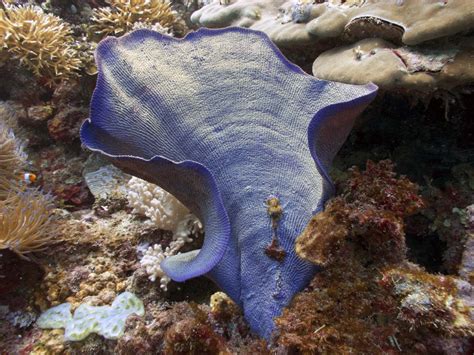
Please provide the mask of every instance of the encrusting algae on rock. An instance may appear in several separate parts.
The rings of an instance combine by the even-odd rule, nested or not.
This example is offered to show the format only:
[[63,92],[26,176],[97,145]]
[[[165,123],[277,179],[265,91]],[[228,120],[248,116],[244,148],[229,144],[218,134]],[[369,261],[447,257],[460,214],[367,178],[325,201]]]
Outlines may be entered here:
[[325,211],[313,218],[305,232],[297,241],[297,250],[300,256],[325,266],[324,270],[316,275],[307,289],[296,296],[290,305],[276,321],[278,332],[277,343],[289,350],[306,354],[343,353],[362,353],[381,354],[396,352],[437,353],[451,353],[457,347],[456,353],[465,353],[469,347],[469,337],[474,336],[474,327],[472,321],[472,303],[473,287],[466,282],[452,277],[429,274],[420,267],[407,261],[403,219],[423,208],[423,202],[417,191],[418,187],[404,177],[396,178],[390,161],[368,162],[366,171],[352,170],[352,175],[344,185],[341,196],[330,201]]
[[296,242],[296,251],[302,257],[320,265],[329,265],[332,260],[348,252],[347,246],[352,244],[364,246],[365,252],[369,255],[374,255],[388,262],[397,262],[404,259],[406,251],[402,219],[420,210],[424,205],[422,198],[418,194],[418,187],[405,177],[397,178],[393,170],[394,164],[387,160],[375,164],[369,160],[365,171],[361,172],[355,167],[351,172],[351,176],[341,195],[329,201],[324,211],[316,215],[309,223],[305,230],[298,238]]

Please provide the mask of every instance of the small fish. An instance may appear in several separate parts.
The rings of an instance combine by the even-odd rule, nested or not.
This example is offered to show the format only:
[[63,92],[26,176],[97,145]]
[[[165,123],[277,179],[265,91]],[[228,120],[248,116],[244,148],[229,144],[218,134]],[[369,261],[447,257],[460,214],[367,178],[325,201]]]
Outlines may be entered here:
[[22,181],[26,183],[27,184],[32,184],[36,182],[37,178],[37,176],[35,174],[26,172],[27,173],[23,173],[21,176]]

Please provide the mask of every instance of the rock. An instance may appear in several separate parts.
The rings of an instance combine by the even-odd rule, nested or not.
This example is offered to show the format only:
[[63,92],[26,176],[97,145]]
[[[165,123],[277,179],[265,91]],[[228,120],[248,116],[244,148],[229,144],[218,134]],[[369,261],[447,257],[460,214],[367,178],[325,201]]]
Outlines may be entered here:
[[280,47],[294,47],[312,45],[330,38],[334,44],[337,38],[346,37],[358,38],[378,37],[390,40],[397,39],[408,45],[415,45],[434,39],[471,30],[474,26],[474,3],[470,0],[448,1],[434,1],[402,0],[398,1],[360,0],[350,1],[332,0],[316,3],[312,1],[239,0],[231,2],[223,1],[214,1],[194,13],[191,18],[193,22],[202,26],[217,28],[232,26],[241,26],[263,31]]
[[442,88],[448,90],[474,82],[474,65],[472,65],[474,56],[474,36],[460,41],[434,45],[416,46],[418,47],[397,46],[381,39],[365,39],[354,44],[337,48],[324,52],[313,63],[313,74],[320,79],[337,81],[354,84],[374,83],[384,90],[415,90],[430,93]]
[[98,170],[84,174],[84,178],[89,189],[96,199],[102,198],[106,198],[111,195],[122,196],[125,198],[127,193],[126,184],[131,177],[112,165],[101,166]]
[[41,125],[46,124],[47,120],[51,118],[53,114],[53,107],[49,105],[38,105],[36,106],[32,106],[27,109],[27,115],[23,121],[22,119],[22,123],[29,126],[36,127],[43,126]]
[[70,107],[60,111],[49,121],[47,125],[50,136],[56,141],[69,142],[73,140],[78,139],[79,135],[79,130],[82,123],[88,116],[88,109],[81,107]]

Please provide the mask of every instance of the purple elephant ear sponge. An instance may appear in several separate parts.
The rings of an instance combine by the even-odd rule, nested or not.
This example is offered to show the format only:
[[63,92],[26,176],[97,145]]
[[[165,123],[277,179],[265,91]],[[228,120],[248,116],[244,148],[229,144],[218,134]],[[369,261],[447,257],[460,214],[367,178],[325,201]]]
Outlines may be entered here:
[[274,327],[273,320],[300,290],[305,287],[317,270],[316,266],[298,257],[295,252],[295,241],[313,215],[319,211],[333,190],[327,171],[331,161],[351,130],[355,118],[375,96],[377,88],[373,85],[358,86],[317,80],[286,60],[264,33],[240,28],[228,28],[220,30],[201,29],[179,40],[148,30],[138,30],[118,39],[108,38],[100,43],[96,55],[99,74],[91,105],[91,118],[82,126],[81,139],[88,148],[108,156],[118,166],[127,172],[156,184],[173,194],[202,220],[205,228],[205,240],[201,250],[169,257],[162,264],[163,269],[174,281],[183,281],[201,275],[209,276],[241,307],[252,329],[262,337],[269,338]]

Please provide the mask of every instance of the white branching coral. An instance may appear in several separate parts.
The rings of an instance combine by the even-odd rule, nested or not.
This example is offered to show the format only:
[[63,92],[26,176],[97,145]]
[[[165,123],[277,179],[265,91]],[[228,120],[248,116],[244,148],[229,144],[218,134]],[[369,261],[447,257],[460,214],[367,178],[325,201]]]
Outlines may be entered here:
[[138,178],[134,177],[129,180],[127,187],[128,188],[127,195],[129,205],[133,208],[132,212],[149,218],[154,225],[158,228],[175,232],[180,228],[177,227],[182,227],[183,221],[189,220],[190,211],[172,195],[161,188],[155,185]]
[[133,212],[149,218],[151,223],[156,227],[173,232],[173,239],[169,245],[165,249],[159,244],[152,245],[146,250],[143,257],[140,261],[142,267],[144,267],[152,283],[159,279],[161,289],[167,291],[167,286],[171,279],[161,270],[161,262],[167,257],[177,254],[184,245],[192,241],[191,237],[195,228],[201,228],[200,222],[193,214],[172,195],[161,188],[155,185],[138,178],[134,177],[129,180],[127,187],[127,196],[130,206],[133,207]]
[[159,279],[160,283],[160,287],[163,291],[167,291],[168,284],[171,280],[164,272],[161,268],[161,264],[164,259],[169,256],[176,255],[181,248],[185,243],[184,239],[180,238],[171,242],[170,245],[163,250],[163,248],[159,243],[149,247],[145,252],[144,255],[140,261],[141,266],[145,268],[146,272],[148,275],[150,281],[154,282]]

